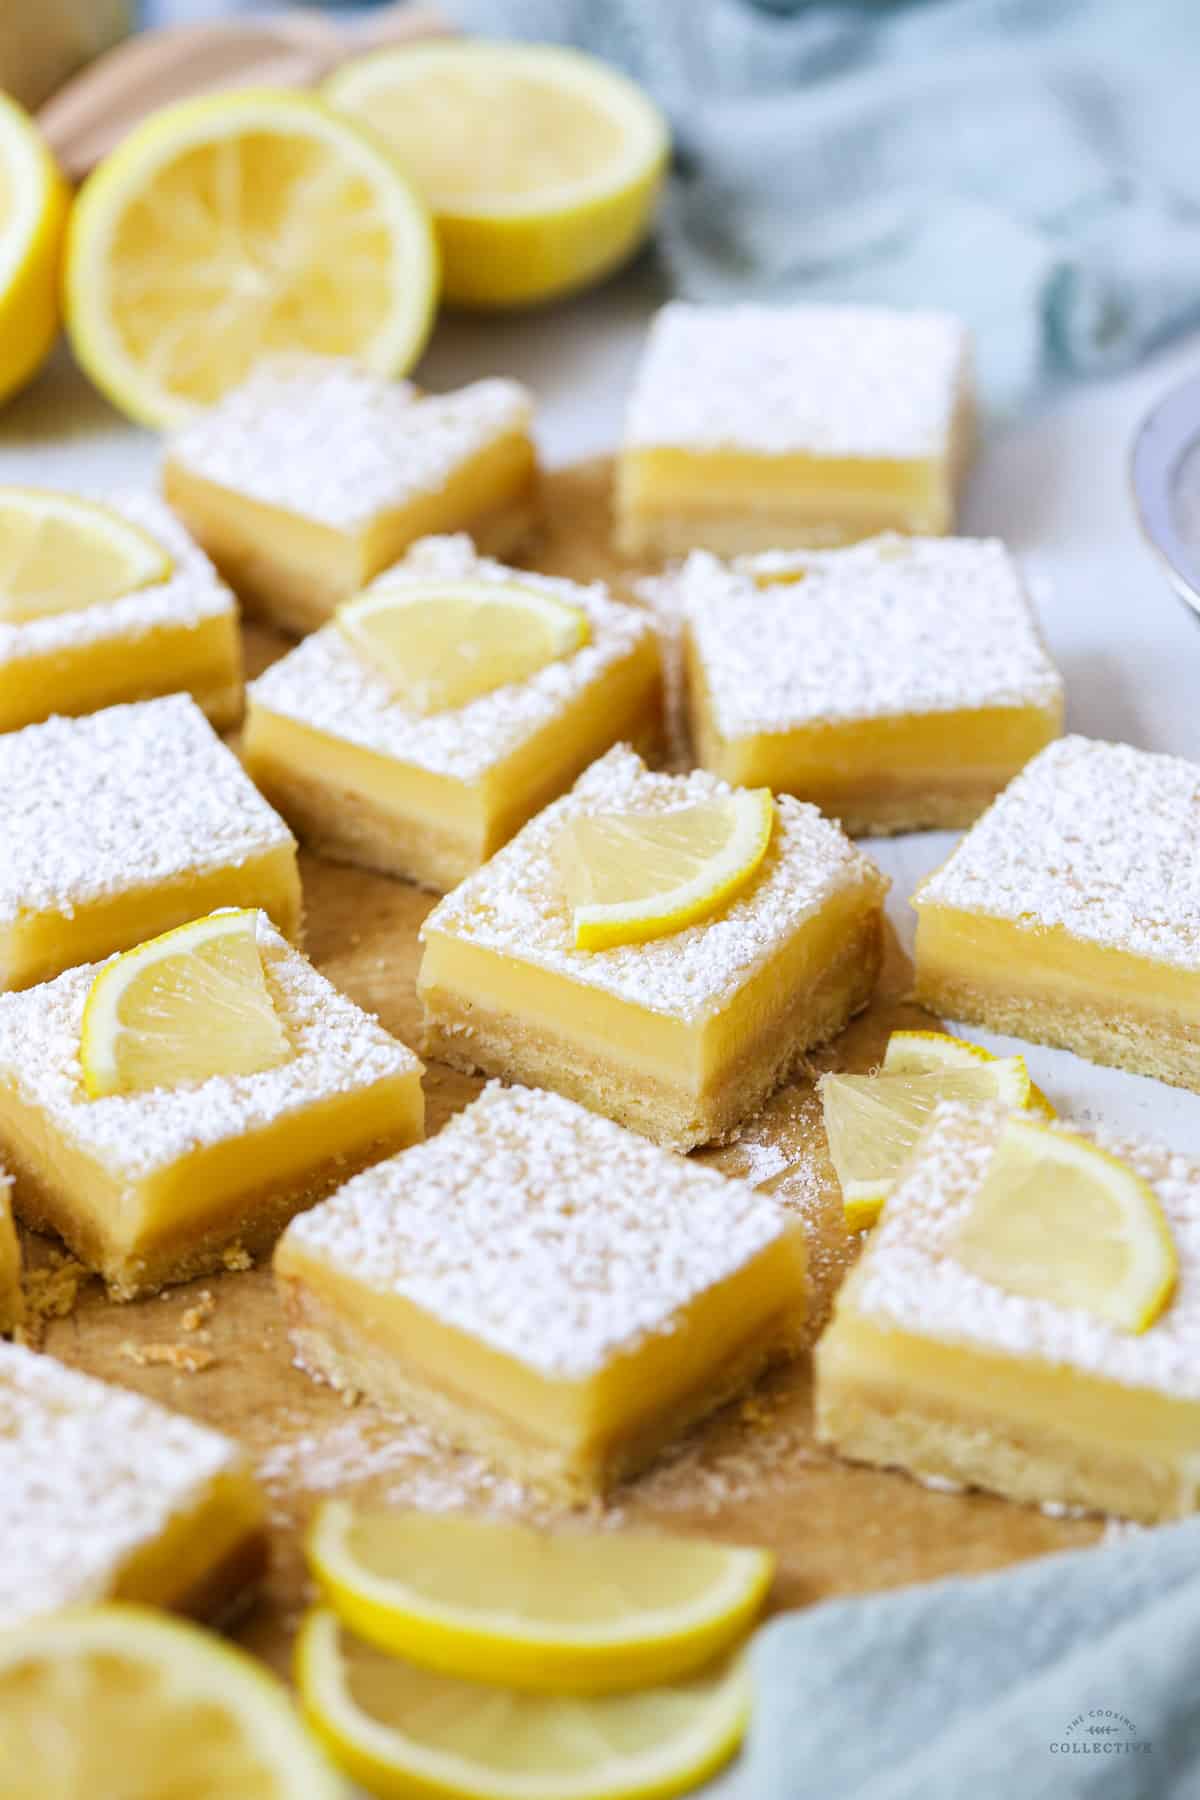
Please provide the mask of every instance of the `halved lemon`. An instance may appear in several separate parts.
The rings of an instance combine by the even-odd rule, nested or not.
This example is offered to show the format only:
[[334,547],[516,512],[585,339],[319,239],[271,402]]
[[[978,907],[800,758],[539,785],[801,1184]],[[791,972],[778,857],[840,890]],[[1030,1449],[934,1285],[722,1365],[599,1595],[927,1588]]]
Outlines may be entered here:
[[526,679],[551,662],[574,653],[590,640],[590,621],[582,609],[521,583],[462,582],[413,587],[383,586],[342,605],[335,616],[340,630],[366,661],[380,673],[404,705],[419,716],[461,707],[498,687]]
[[200,1628],[138,1606],[110,1605],[61,1615],[0,1634],[0,1790],[7,1800],[96,1800],[105,1795],[187,1795],[193,1800],[231,1800],[234,1795],[263,1800],[339,1800],[343,1787],[293,1708],[286,1691],[257,1661]]
[[875,1223],[901,1165],[935,1107],[943,1101],[1001,1104],[1016,1109],[1029,1107],[1035,1091],[1022,1056],[998,1058],[980,1047],[943,1034],[908,1032],[893,1034],[878,1075],[824,1075],[819,1083],[831,1159],[842,1190],[848,1229],[859,1230]]
[[21,387],[36,373],[55,342],[60,324],[59,270],[69,199],[67,186],[32,119],[11,99],[0,91],[0,401]]
[[0,621],[21,622],[113,600],[168,578],[173,568],[171,556],[152,536],[104,505],[65,493],[25,487],[0,487]]
[[535,1531],[523,1526],[456,1515],[358,1509],[337,1499],[322,1506],[308,1536],[308,1560],[330,1604],[348,1627],[375,1646],[452,1675],[540,1692],[600,1693],[671,1681],[701,1669],[744,1637],[760,1608],[774,1569],[770,1553],[660,1535]]
[[546,45],[488,42],[437,42],[376,53],[346,64],[330,79],[325,94],[339,110],[374,129],[391,148],[433,209],[441,247],[447,300],[470,307],[501,308],[531,304],[578,289],[615,269],[633,253],[649,229],[668,158],[669,136],[665,119],[646,93],[606,64],[574,50]]
[[1153,1189],[1134,1170],[1093,1143],[1040,1121],[1017,1115],[1008,1120],[983,1183],[952,1244],[954,1258],[979,1276],[1014,1293],[1086,1311],[1121,1330],[1137,1334],[1147,1329],[1166,1307],[1178,1275],[1177,1255],[1169,1226]]
[[293,93],[243,89],[165,107],[133,131],[87,180],[74,206],[68,235],[66,278],[67,325],[78,357],[98,386],[130,416],[154,427],[174,426],[215,401],[267,352],[298,350],[351,357],[382,376],[404,373],[417,358],[429,334],[437,289],[437,258],[429,212],[385,149],[317,99]]
[[659,813],[614,813],[577,816],[564,828],[558,854],[572,911],[576,946],[591,951],[648,940],[682,929],[727,905],[750,883],[765,857],[774,828],[775,806],[769,789],[738,790],[724,799]]
[[167,932],[103,964],[91,984],[82,1018],[80,1056],[86,1093],[93,1098],[203,1082],[210,1077],[252,1074],[284,1063],[293,1054],[266,981],[257,939],[258,912],[251,909],[228,909]]
[[406,1800],[411,1796],[455,1796],[462,1800],[649,1800],[687,1791],[731,1757],[744,1734],[749,1712],[749,1682],[737,1657],[692,1680],[636,1692],[587,1697],[527,1694],[456,1679],[387,1655],[347,1634],[331,1611],[316,1611],[304,1622],[297,1647],[297,1680],[309,1722],[350,1775],[376,1795]]

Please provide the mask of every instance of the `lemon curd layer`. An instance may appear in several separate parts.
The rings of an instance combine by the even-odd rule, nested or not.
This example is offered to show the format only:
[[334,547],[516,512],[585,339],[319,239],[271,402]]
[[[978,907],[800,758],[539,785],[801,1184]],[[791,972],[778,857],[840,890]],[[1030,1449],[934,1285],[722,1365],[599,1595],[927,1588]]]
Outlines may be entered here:
[[12,1213],[12,1182],[4,1169],[0,1167],[0,1334],[6,1334],[15,1330],[23,1321],[24,1311],[22,1280],[22,1256]]
[[596,1493],[650,1460],[673,1435],[744,1387],[768,1362],[801,1342],[805,1315],[804,1235],[782,1211],[744,1185],[674,1157],[556,1095],[495,1084],[429,1143],[375,1167],[288,1228],[276,1251],[275,1266],[298,1357],[316,1375],[422,1416],[523,1478],[577,1498]]
[[211,1617],[223,1616],[245,1598],[265,1566],[265,1505],[242,1452],[228,1439],[139,1396],[73,1371],[52,1358],[10,1345],[0,1345],[0,1525],[6,1549],[0,1574],[0,1626],[8,1627],[62,1609],[112,1599],[181,1609]]
[[856,834],[969,824],[1021,766],[1062,730],[1063,684],[1041,643],[1019,576],[1004,547],[997,540],[921,539],[888,535],[843,550],[775,553],[726,566],[707,553],[695,552],[677,573],[643,585],[658,617],[680,622],[690,736],[701,765],[739,785],[765,785],[812,801]]
[[294,838],[187,695],[113,707],[78,719],[55,718],[0,737],[0,989],[25,987],[223,906],[262,906],[287,936],[299,935],[301,896]]
[[839,1293],[835,1315],[816,1352],[818,1432],[851,1459],[898,1466],[918,1476],[982,1486],[1024,1501],[1094,1508],[1152,1522],[1194,1511],[1200,1499],[1200,1163],[1154,1146],[1100,1139],[1155,1189],[1180,1261],[1177,1288],[1164,1313],[1140,1335],[1120,1330],[1080,1309],[1009,1293],[963,1267],[955,1258],[954,1241],[984,1180],[1004,1126],[1002,1112],[948,1107],[939,1111],[894,1189],[858,1265]]
[[918,997],[934,1009],[1188,1087],[1200,1088],[1200,770],[1180,759],[1072,736],[1044,750],[999,798],[943,865],[916,891]]
[[971,429],[969,346],[964,327],[948,315],[847,306],[702,306],[674,303],[661,310],[652,328],[628,414],[617,480],[617,540],[628,553],[682,554],[698,545],[727,555],[808,543],[837,544],[891,529],[940,535],[953,528],[957,489],[969,454]]
[[835,1034],[870,997],[878,973],[884,877],[816,810],[786,798],[778,802],[773,840],[751,885],[715,917],[642,943],[595,951],[577,950],[560,861],[562,834],[571,818],[598,812],[663,812],[720,798],[730,790],[701,771],[686,777],[651,774],[629,748],[619,746],[585,772],[569,795],[552,804],[430,914],[422,931],[424,951],[419,980],[429,1050],[461,1066],[552,1087],[679,1150],[721,1137],[752,1113],[807,1048]]
[[530,434],[531,402],[527,391],[509,380],[482,380],[452,394],[422,397],[408,384],[386,382],[337,359],[294,356],[270,359],[172,441],[164,467],[165,496],[248,606],[285,630],[302,633],[323,624],[340,601],[353,595],[422,536],[465,529],[481,548],[501,555],[521,542],[533,520],[536,497],[536,458]]
[[116,511],[151,535],[169,554],[174,565],[168,578],[111,601],[89,604],[85,593],[77,609],[18,622],[0,622],[0,731],[12,731],[55,715],[78,715],[122,702],[147,699],[174,692],[189,692],[219,731],[236,724],[242,708],[242,662],[236,603],[210,563],[162,502],[150,494],[132,493],[109,501]]
[[230,1248],[263,1251],[294,1212],[320,1198],[350,1172],[423,1136],[421,1065],[413,1054],[337,991],[262,918],[258,941],[269,991],[292,1050],[288,1061],[254,1075],[213,1076],[203,1084],[88,1100],[83,1089],[78,1049],[83,1010],[97,968],[90,964],[24,993],[0,996],[0,1137],[14,1174],[16,1209],[29,1224],[58,1232],[80,1259],[104,1277],[115,1297],[125,1298],[219,1267]]
[[256,782],[305,841],[326,856],[383,870],[443,891],[471,872],[620,736],[653,745],[661,733],[661,674],[654,632],[642,614],[611,601],[602,587],[519,574],[476,554],[468,538],[427,538],[372,585],[371,593],[460,579],[506,586],[514,581],[578,608],[588,616],[589,640],[582,649],[463,705],[423,717],[412,713],[335,625],[315,633],[258,679],[251,689],[244,753]]

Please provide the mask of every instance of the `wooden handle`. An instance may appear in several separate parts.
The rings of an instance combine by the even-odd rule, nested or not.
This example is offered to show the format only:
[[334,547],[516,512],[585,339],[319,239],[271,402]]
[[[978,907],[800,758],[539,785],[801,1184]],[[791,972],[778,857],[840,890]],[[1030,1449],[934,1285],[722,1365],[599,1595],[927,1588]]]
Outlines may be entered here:
[[317,13],[292,11],[257,19],[235,19],[146,31],[111,50],[66,84],[39,112],[37,121],[67,177],[79,181],[140,121],[163,106],[199,94],[244,86],[309,87],[323,79],[338,63],[365,50],[446,33],[449,28],[432,8],[389,5],[358,25],[341,25]]

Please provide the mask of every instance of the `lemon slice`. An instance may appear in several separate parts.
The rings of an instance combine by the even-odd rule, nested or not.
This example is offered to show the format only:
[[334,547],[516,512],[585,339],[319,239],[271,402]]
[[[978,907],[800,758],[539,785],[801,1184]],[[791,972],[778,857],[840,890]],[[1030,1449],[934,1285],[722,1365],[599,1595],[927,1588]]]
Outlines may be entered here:
[[104,964],[92,981],[82,1018],[80,1056],[86,1093],[92,1098],[202,1082],[214,1075],[248,1075],[283,1064],[293,1053],[267,986],[257,941],[257,910],[223,910],[156,937]]
[[104,505],[64,493],[23,487],[0,487],[0,621],[17,623],[113,600],[170,577],[172,558],[154,538]]
[[343,1787],[299,1719],[284,1688],[255,1660],[202,1629],[135,1606],[111,1605],[71,1612],[0,1634],[0,1790],[7,1800],[96,1800],[105,1795],[185,1794],[199,1800],[251,1796],[256,1800],[339,1800]]
[[613,270],[635,250],[649,228],[669,155],[669,137],[664,117],[644,93],[610,66],[573,50],[542,45],[474,41],[433,43],[372,54],[344,65],[327,84],[326,95],[339,110],[374,129],[387,142],[433,209],[443,258],[446,298],[457,304],[485,308],[521,306],[576,290]]
[[768,850],[776,813],[769,789],[737,790],[726,799],[660,813],[598,814],[575,817],[564,829],[558,851],[565,887],[572,906],[575,946],[592,951],[667,935],[710,915],[734,899],[751,881]]
[[1153,1189],[1127,1166],[1091,1142],[1037,1120],[1017,1115],[1008,1120],[983,1182],[953,1244],[954,1259],[986,1280],[1017,1294],[1083,1310],[1121,1330],[1137,1334],[1147,1329],[1165,1308],[1179,1273],[1172,1235]]
[[[1000,1060],[983,1047],[949,1034],[927,1030],[904,1030],[891,1033],[881,1067],[885,1073],[932,1073],[940,1069],[968,1069]],[[1040,1088],[1030,1080],[1028,1094],[1022,1105],[1048,1120],[1056,1118],[1055,1110]]]
[[354,1632],[380,1648],[457,1676],[546,1692],[597,1693],[670,1681],[702,1668],[744,1636],[761,1605],[773,1571],[773,1559],[766,1551],[718,1546],[693,1539],[619,1533],[539,1532],[514,1524],[429,1513],[357,1510],[342,1500],[322,1506],[307,1541],[310,1564],[335,1612]]
[[342,634],[385,680],[408,710],[423,716],[463,706],[498,687],[526,679],[551,662],[574,653],[590,640],[590,623],[584,610],[539,591],[514,584],[458,582],[409,588],[378,588],[342,605],[335,616]]
[[350,356],[381,375],[400,374],[414,363],[430,330],[437,285],[436,247],[427,210],[385,150],[320,102],[298,94],[246,89],[165,107],[132,132],[85,183],[71,216],[66,259],[67,324],[77,355],[98,386],[134,419],[159,427],[179,424],[243,378],[259,356],[287,349]]
[[630,1693],[585,1697],[528,1694],[483,1686],[419,1668],[348,1636],[331,1611],[310,1613],[297,1646],[297,1679],[307,1717],[337,1759],[357,1781],[379,1796],[456,1796],[463,1800],[642,1800],[684,1792],[728,1760],[744,1735],[749,1709],[749,1683],[737,1657],[687,1682]]
[[943,1101],[1001,1104],[1016,1109],[1029,1107],[1034,1091],[1023,1057],[997,1058],[980,1047],[937,1033],[896,1033],[878,1075],[825,1075],[819,1083],[831,1159],[842,1189],[847,1227],[856,1231],[875,1223],[900,1167],[934,1108]]
[[24,385],[39,368],[56,340],[60,321],[59,267],[68,207],[68,189],[32,120],[16,103],[0,91],[0,400]]

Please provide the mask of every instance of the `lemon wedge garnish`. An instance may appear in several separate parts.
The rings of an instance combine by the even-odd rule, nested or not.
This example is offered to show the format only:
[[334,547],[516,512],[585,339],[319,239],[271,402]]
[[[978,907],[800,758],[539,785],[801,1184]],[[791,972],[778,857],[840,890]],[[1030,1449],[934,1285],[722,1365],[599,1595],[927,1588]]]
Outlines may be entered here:
[[282,350],[349,356],[380,375],[402,374],[416,359],[430,330],[437,287],[437,256],[428,211],[385,149],[319,101],[300,94],[246,89],[167,106],[134,130],[84,184],[71,216],[66,259],[67,323],[77,356],[98,386],[133,418],[160,428],[180,424],[244,378],[259,357]]
[[1178,1262],[1170,1230],[1153,1189],[1128,1166],[1093,1143],[1038,1120],[1018,1115],[1008,1119],[983,1182],[952,1244],[952,1256],[965,1267],[986,1280],[1016,1294],[1083,1310],[1123,1331],[1144,1332],[1164,1310],[1178,1276]]
[[0,91],[0,400],[17,390],[33,376],[54,344],[60,324],[59,270],[69,199],[67,186],[30,117],[15,102]]
[[19,487],[0,487],[0,622],[22,622],[113,600],[170,577],[172,558],[154,538],[111,509],[93,501],[56,491]]
[[297,1680],[308,1720],[349,1775],[379,1796],[441,1795],[476,1800],[638,1800],[685,1792],[729,1759],[744,1734],[749,1710],[748,1680],[737,1657],[691,1680],[635,1692],[583,1697],[536,1694],[480,1686],[394,1658],[348,1635],[332,1612],[318,1610],[304,1622],[297,1648]]
[[824,1075],[819,1083],[831,1160],[842,1189],[847,1227],[855,1231],[874,1224],[903,1162],[935,1107],[943,1101],[998,1104],[1016,1109],[1036,1107],[1039,1098],[1021,1056],[998,1058],[976,1045],[939,1033],[905,1032],[893,1034],[878,1075]]
[[106,1795],[252,1796],[259,1800],[341,1800],[343,1787],[296,1713],[284,1688],[255,1659],[195,1626],[137,1606],[110,1605],[76,1611],[0,1633],[0,1790],[7,1800],[94,1800]]
[[499,687],[527,679],[543,667],[582,648],[590,639],[590,622],[585,611],[554,596],[518,583],[461,582],[378,587],[338,607],[336,625],[362,658],[378,672],[407,710],[421,716],[461,707]]
[[661,813],[613,813],[576,816],[564,828],[558,854],[573,915],[575,945],[588,951],[649,940],[675,931],[709,916],[735,898],[750,882],[766,855],[774,826],[775,806],[769,789],[735,791],[726,798]]
[[361,1638],[422,1665],[464,1678],[547,1692],[598,1693],[671,1681],[702,1668],[744,1636],[760,1607],[774,1568],[770,1553],[657,1535],[535,1531],[521,1525],[454,1515],[356,1509],[344,1500],[327,1501],[315,1518],[307,1544],[310,1565],[337,1616]]
[[267,985],[257,940],[258,911],[229,908],[149,940],[102,965],[89,990],[82,1019],[80,1053],[86,1093],[91,1098],[199,1083],[215,1075],[248,1075],[280,1065],[293,1054]]
[[636,249],[649,227],[669,156],[666,120],[645,93],[609,66],[574,50],[542,45],[474,41],[433,43],[376,53],[346,64],[332,77],[325,91],[333,106],[379,133],[433,208],[442,255],[446,297],[455,304],[485,308],[521,306],[576,290],[613,270]]

